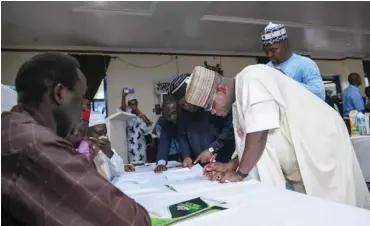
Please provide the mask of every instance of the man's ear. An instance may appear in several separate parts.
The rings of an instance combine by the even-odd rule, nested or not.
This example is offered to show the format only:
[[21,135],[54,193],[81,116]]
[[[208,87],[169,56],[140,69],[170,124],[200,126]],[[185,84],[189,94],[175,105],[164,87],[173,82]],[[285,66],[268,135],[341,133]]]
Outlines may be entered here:
[[58,83],[54,88],[52,94],[52,96],[54,100],[57,105],[61,105],[63,102],[67,93],[67,91],[66,89],[62,84]]

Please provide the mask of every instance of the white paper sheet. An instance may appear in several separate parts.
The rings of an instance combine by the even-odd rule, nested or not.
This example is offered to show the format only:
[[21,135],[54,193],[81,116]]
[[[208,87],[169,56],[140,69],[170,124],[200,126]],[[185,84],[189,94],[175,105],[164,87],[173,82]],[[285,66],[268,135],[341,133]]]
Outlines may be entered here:
[[203,174],[203,167],[202,167],[198,164],[189,169],[190,168],[187,168],[177,169],[164,172],[163,173],[168,181],[170,182],[173,181],[180,181],[198,178],[204,177]]

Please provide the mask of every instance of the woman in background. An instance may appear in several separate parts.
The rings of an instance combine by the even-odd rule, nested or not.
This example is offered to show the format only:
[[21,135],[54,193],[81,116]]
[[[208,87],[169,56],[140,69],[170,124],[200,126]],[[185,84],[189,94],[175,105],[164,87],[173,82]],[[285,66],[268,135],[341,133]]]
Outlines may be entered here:
[[150,133],[150,129],[152,122],[139,110],[138,105],[138,100],[134,97],[129,98],[126,105],[126,98],[128,94],[124,89],[122,96],[122,101],[121,105],[118,109],[118,111],[123,111],[129,113],[135,114],[137,116],[127,122],[127,136],[129,159],[129,163],[138,162],[142,162],[140,161],[146,162],[147,158],[146,149],[147,143],[145,137]]

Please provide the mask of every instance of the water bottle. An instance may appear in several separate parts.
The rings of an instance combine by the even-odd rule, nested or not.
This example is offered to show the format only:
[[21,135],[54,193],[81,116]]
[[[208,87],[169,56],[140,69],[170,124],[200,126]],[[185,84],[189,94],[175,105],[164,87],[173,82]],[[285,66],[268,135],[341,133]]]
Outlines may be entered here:
[[362,135],[366,135],[367,133],[365,118],[364,114],[360,112],[359,112],[356,117],[356,121],[359,127],[359,134]]

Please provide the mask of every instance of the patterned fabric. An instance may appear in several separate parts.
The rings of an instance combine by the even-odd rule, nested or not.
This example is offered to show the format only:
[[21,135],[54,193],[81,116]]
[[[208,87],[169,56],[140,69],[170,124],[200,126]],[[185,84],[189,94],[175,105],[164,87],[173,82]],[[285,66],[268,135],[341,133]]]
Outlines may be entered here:
[[[147,160],[146,147],[146,143],[145,136],[149,134],[150,132],[150,127],[148,127],[144,121],[138,116],[137,116],[132,119],[128,121],[127,122],[127,139],[128,145],[129,161],[130,163],[134,162],[143,161],[145,162]],[[126,112],[131,113],[132,111],[130,107],[127,107],[127,108]],[[118,111],[121,111],[121,108],[119,106]]]
[[173,94],[184,84],[185,84],[185,80],[191,75],[187,73],[185,74],[178,75],[174,77],[170,84],[170,93]]
[[284,25],[280,24],[273,24],[271,21],[269,24],[264,30],[261,36],[262,42],[264,46],[270,45],[278,43],[285,42],[288,40],[288,36]]
[[298,55],[293,53],[291,57],[287,60],[281,64],[275,65],[270,62],[267,65],[275,68],[281,71],[286,75],[298,82],[324,101],[325,97],[325,89],[321,74],[318,66],[314,61],[307,57]]
[[187,89],[185,97],[187,102],[196,106],[203,107],[204,107],[207,101],[212,90],[213,85],[216,77],[216,72],[205,68],[200,66],[196,66],[198,67],[195,67],[191,75],[191,79],[190,83],[187,87]]
[[120,191],[98,173],[95,168],[78,153],[68,141],[56,135],[55,126],[50,118],[23,105],[19,104],[9,112],[2,114],[1,136],[2,178],[2,225],[24,225],[73,226],[82,225],[86,226],[105,225],[115,226],[132,225],[150,225],[150,219],[145,209]]

